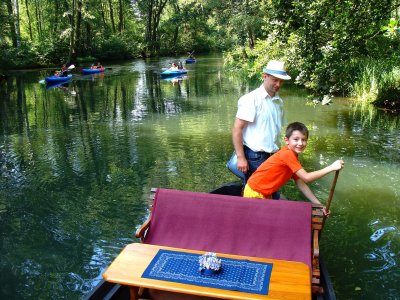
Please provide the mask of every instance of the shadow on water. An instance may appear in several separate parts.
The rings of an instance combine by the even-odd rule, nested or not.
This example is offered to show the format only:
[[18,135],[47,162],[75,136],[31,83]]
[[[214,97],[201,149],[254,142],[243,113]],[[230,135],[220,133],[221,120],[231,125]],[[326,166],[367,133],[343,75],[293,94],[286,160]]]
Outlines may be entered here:
[[[261,84],[227,76],[224,72],[221,58],[217,56],[198,57],[196,64],[187,65],[187,76],[176,82],[161,80],[159,73],[171,62],[185,57],[128,61],[113,65],[100,76],[87,77],[75,72],[66,89],[55,88],[47,89],[38,82],[46,76],[47,70],[16,73],[0,82],[0,262],[1,298],[27,299],[48,298],[79,298],[90,290],[101,278],[101,274],[123,246],[135,240],[134,231],[148,213],[150,187],[162,187],[196,191],[209,191],[223,183],[237,180],[224,167],[232,151],[231,130],[239,97]],[[287,84],[280,92],[285,104],[288,122],[301,121],[310,128],[310,137],[307,149],[300,159],[306,170],[319,169],[342,157],[347,163],[339,178],[332,204],[332,217],[327,221],[321,242],[321,249],[339,299],[397,299],[400,294],[398,286],[400,196],[399,192],[400,134],[399,117],[375,110],[362,110],[347,99],[336,98],[329,107],[307,103],[307,92]],[[329,175],[310,185],[317,197],[324,203],[328,197],[333,176]],[[292,199],[304,200],[291,182],[284,189],[283,193]]]

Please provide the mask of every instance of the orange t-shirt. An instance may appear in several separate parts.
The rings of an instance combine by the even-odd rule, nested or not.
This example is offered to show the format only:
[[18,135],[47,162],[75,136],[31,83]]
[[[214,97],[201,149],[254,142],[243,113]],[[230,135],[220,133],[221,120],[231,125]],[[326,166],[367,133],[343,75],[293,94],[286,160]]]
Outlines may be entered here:
[[292,178],[297,179],[298,177],[294,174],[303,167],[300,163],[296,154],[286,146],[282,148],[260,165],[257,169],[250,177],[247,183],[254,191],[261,193],[268,198],[274,192],[278,191],[284,184]]

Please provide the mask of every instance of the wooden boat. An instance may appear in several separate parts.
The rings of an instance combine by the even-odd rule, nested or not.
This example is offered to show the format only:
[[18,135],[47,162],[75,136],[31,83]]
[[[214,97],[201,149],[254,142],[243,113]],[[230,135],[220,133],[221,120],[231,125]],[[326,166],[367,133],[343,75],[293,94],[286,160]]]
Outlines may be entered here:
[[187,73],[187,70],[183,69],[179,69],[181,70],[167,70],[161,73],[161,77],[164,77],[179,76]]
[[71,78],[72,80],[72,74],[70,74],[66,76],[54,76],[46,77],[45,80],[47,84],[52,84],[64,82],[69,81]]
[[[157,202],[154,207],[157,207],[156,212],[156,217],[153,210],[153,216],[147,220],[141,228],[139,228],[136,234],[137,237],[141,236],[144,243],[169,246],[168,238],[170,242],[171,238],[177,242],[176,248],[177,247],[185,248],[182,243],[186,243],[184,240],[185,234],[195,232],[200,229],[195,225],[194,226],[198,228],[190,228],[190,230],[186,232],[179,231],[179,239],[173,238],[175,236],[170,232],[174,232],[174,229],[170,227],[168,228],[167,232],[159,233],[161,232],[155,233],[156,229],[154,228],[165,228],[165,224],[160,225],[160,217],[165,219],[166,218],[164,214],[159,211],[165,212],[165,206],[170,206],[174,211],[176,208],[175,203],[171,204],[168,200],[173,199],[177,199],[178,203],[183,203],[187,202],[187,207],[193,207],[193,203],[196,207],[196,202],[201,203],[200,211],[205,211],[209,210],[210,205],[213,205],[218,202],[217,206],[213,209],[219,209],[221,204],[225,205],[224,201],[229,203],[234,202],[234,206],[235,215],[243,208],[241,205],[248,205],[243,200],[237,197],[224,197],[220,202],[218,199],[219,195],[207,197],[206,194],[187,192],[181,191],[180,193],[179,190],[177,194],[171,194],[174,196],[172,198],[162,200],[165,202],[161,202],[160,198],[161,196],[157,198]],[[89,300],[102,299],[129,299],[129,287],[111,283],[104,281],[102,281],[84,298]],[[321,292],[323,289],[324,293],[317,293],[313,294],[313,299],[324,300],[332,300],[336,299],[334,291],[326,268],[320,256],[318,259],[319,265],[318,273],[320,273],[320,287],[317,289]],[[237,241],[244,238],[244,237],[253,239],[253,243],[251,240],[249,243],[241,243],[240,247],[238,247],[243,249],[237,251],[253,251],[254,246],[260,248],[259,244],[260,245],[264,243],[270,243],[271,241],[269,238],[265,241],[260,241],[259,236],[253,237],[248,237],[241,232],[243,234],[233,234],[235,241],[233,241],[232,245],[228,245],[224,242],[219,243],[219,245],[215,245],[215,238],[214,240],[213,247],[219,249],[215,252],[228,253],[233,253],[229,250],[225,250],[234,245],[235,249],[238,245]],[[239,184],[227,184],[210,192],[210,194],[215,194],[233,196],[238,196],[241,194],[242,186]],[[248,217],[252,219],[256,217],[264,216],[265,211],[261,212],[258,210],[258,206],[261,202],[260,203],[258,199],[257,203],[253,201],[251,205],[257,205],[257,209],[251,213],[247,213]],[[306,206],[311,207],[311,203],[301,203],[294,201],[284,201],[287,202],[293,202],[288,205],[300,206],[302,210]],[[158,225],[152,229],[153,231],[149,233],[149,225],[153,217],[158,218]],[[278,207],[281,205],[286,205],[283,200],[278,202],[274,201],[269,201],[269,207]],[[295,250],[285,249],[282,251],[291,251],[291,255],[300,256],[302,255],[297,253],[302,251],[297,248],[293,249]],[[287,226],[293,226],[292,220],[288,220],[288,217],[283,217],[283,224],[290,223],[292,224]],[[197,239],[190,238],[188,242],[194,244],[198,243]],[[261,246],[266,252],[271,251],[270,247]],[[174,193],[174,191],[162,190],[163,194]],[[304,232],[304,230],[310,230],[304,227],[303,229],[295,227],[300,232]],[[241,223],[236,220],[228,221],[236,224]],[[296,258],[292,261],[302,261],[301,258]],[[185,249],[196,249],[191,245]],[[260,231],[265,235],[265,229]],[[257,241],[257,246],[254,242],[255,237]],[[262,257],[264,256],[253,255],[249,255],[252,256]],[[257,223],[256,227],[260,226],[260,223]],[[179,224],[173,224],[173,226],[179,226]],[[197,197],[200,197],[199,200],[196,200]],[[289,214],[295,216],[298,214]],[[311,220],[311,212],[309,216]],[[237,219],[243,220],[241,217]],[[255,225],[251,225],[253,229]],[[157,191],[156,198],[159,192]],[[180,196],[182,196],[180,201],[179,198]],[[251,201],[255,199],[248,199]],[[201,248],[196,250],[202,250]],[[309,223],[309,228],[311,227]],[[144,235],[145,231],[147,233]],[[196,236],[197,236],[198,236],[198,231]],[[312,263],[314,266],[314,261]],[[180,194],[184,194],[183,196]],[[265,204],[261,204],[261,206]],[[254,215],[258,214],[258,216]],[[293,222],[297,222],[296,220]],[[176,243],[174,241],[171,242]],[[223,251],[220,249],[224,249]],[[259,251],[259,249],[255,251]],[[146,296],[142,296],[145,298]],[[240,224],[242,226],[244,225]],[[311,232],[310,235],[311,238]]]
[[105,68],[96,68],[94,69],[89,68],[85,69],[82,69],[82,73],[85,75],[89,74],[100,73],[105,71]]

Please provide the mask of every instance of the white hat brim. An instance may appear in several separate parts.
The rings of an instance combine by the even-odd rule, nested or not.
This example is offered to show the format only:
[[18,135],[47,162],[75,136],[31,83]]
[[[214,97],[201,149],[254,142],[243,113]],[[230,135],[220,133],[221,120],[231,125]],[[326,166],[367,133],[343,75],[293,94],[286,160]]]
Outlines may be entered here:
[[268,74],[280,79],[286,80],[290,80],[292,78],[285,72],[287,71],[274,70],[268,69],[264,69],[264,73]]

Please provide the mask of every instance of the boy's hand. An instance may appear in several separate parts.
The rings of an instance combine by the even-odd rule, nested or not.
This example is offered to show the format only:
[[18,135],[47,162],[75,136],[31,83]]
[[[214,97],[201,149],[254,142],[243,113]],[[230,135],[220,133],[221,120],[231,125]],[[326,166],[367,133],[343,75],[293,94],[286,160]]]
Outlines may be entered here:
[[329,210],[330,211],[326,211],[326,207],[324,205],[323,209],[323,213],[326,218],[330,217],[331,211]]
[[342,160],[338,160],[336,161],[331,165],[334,171],[341,170],[344,166],[344,161]]

